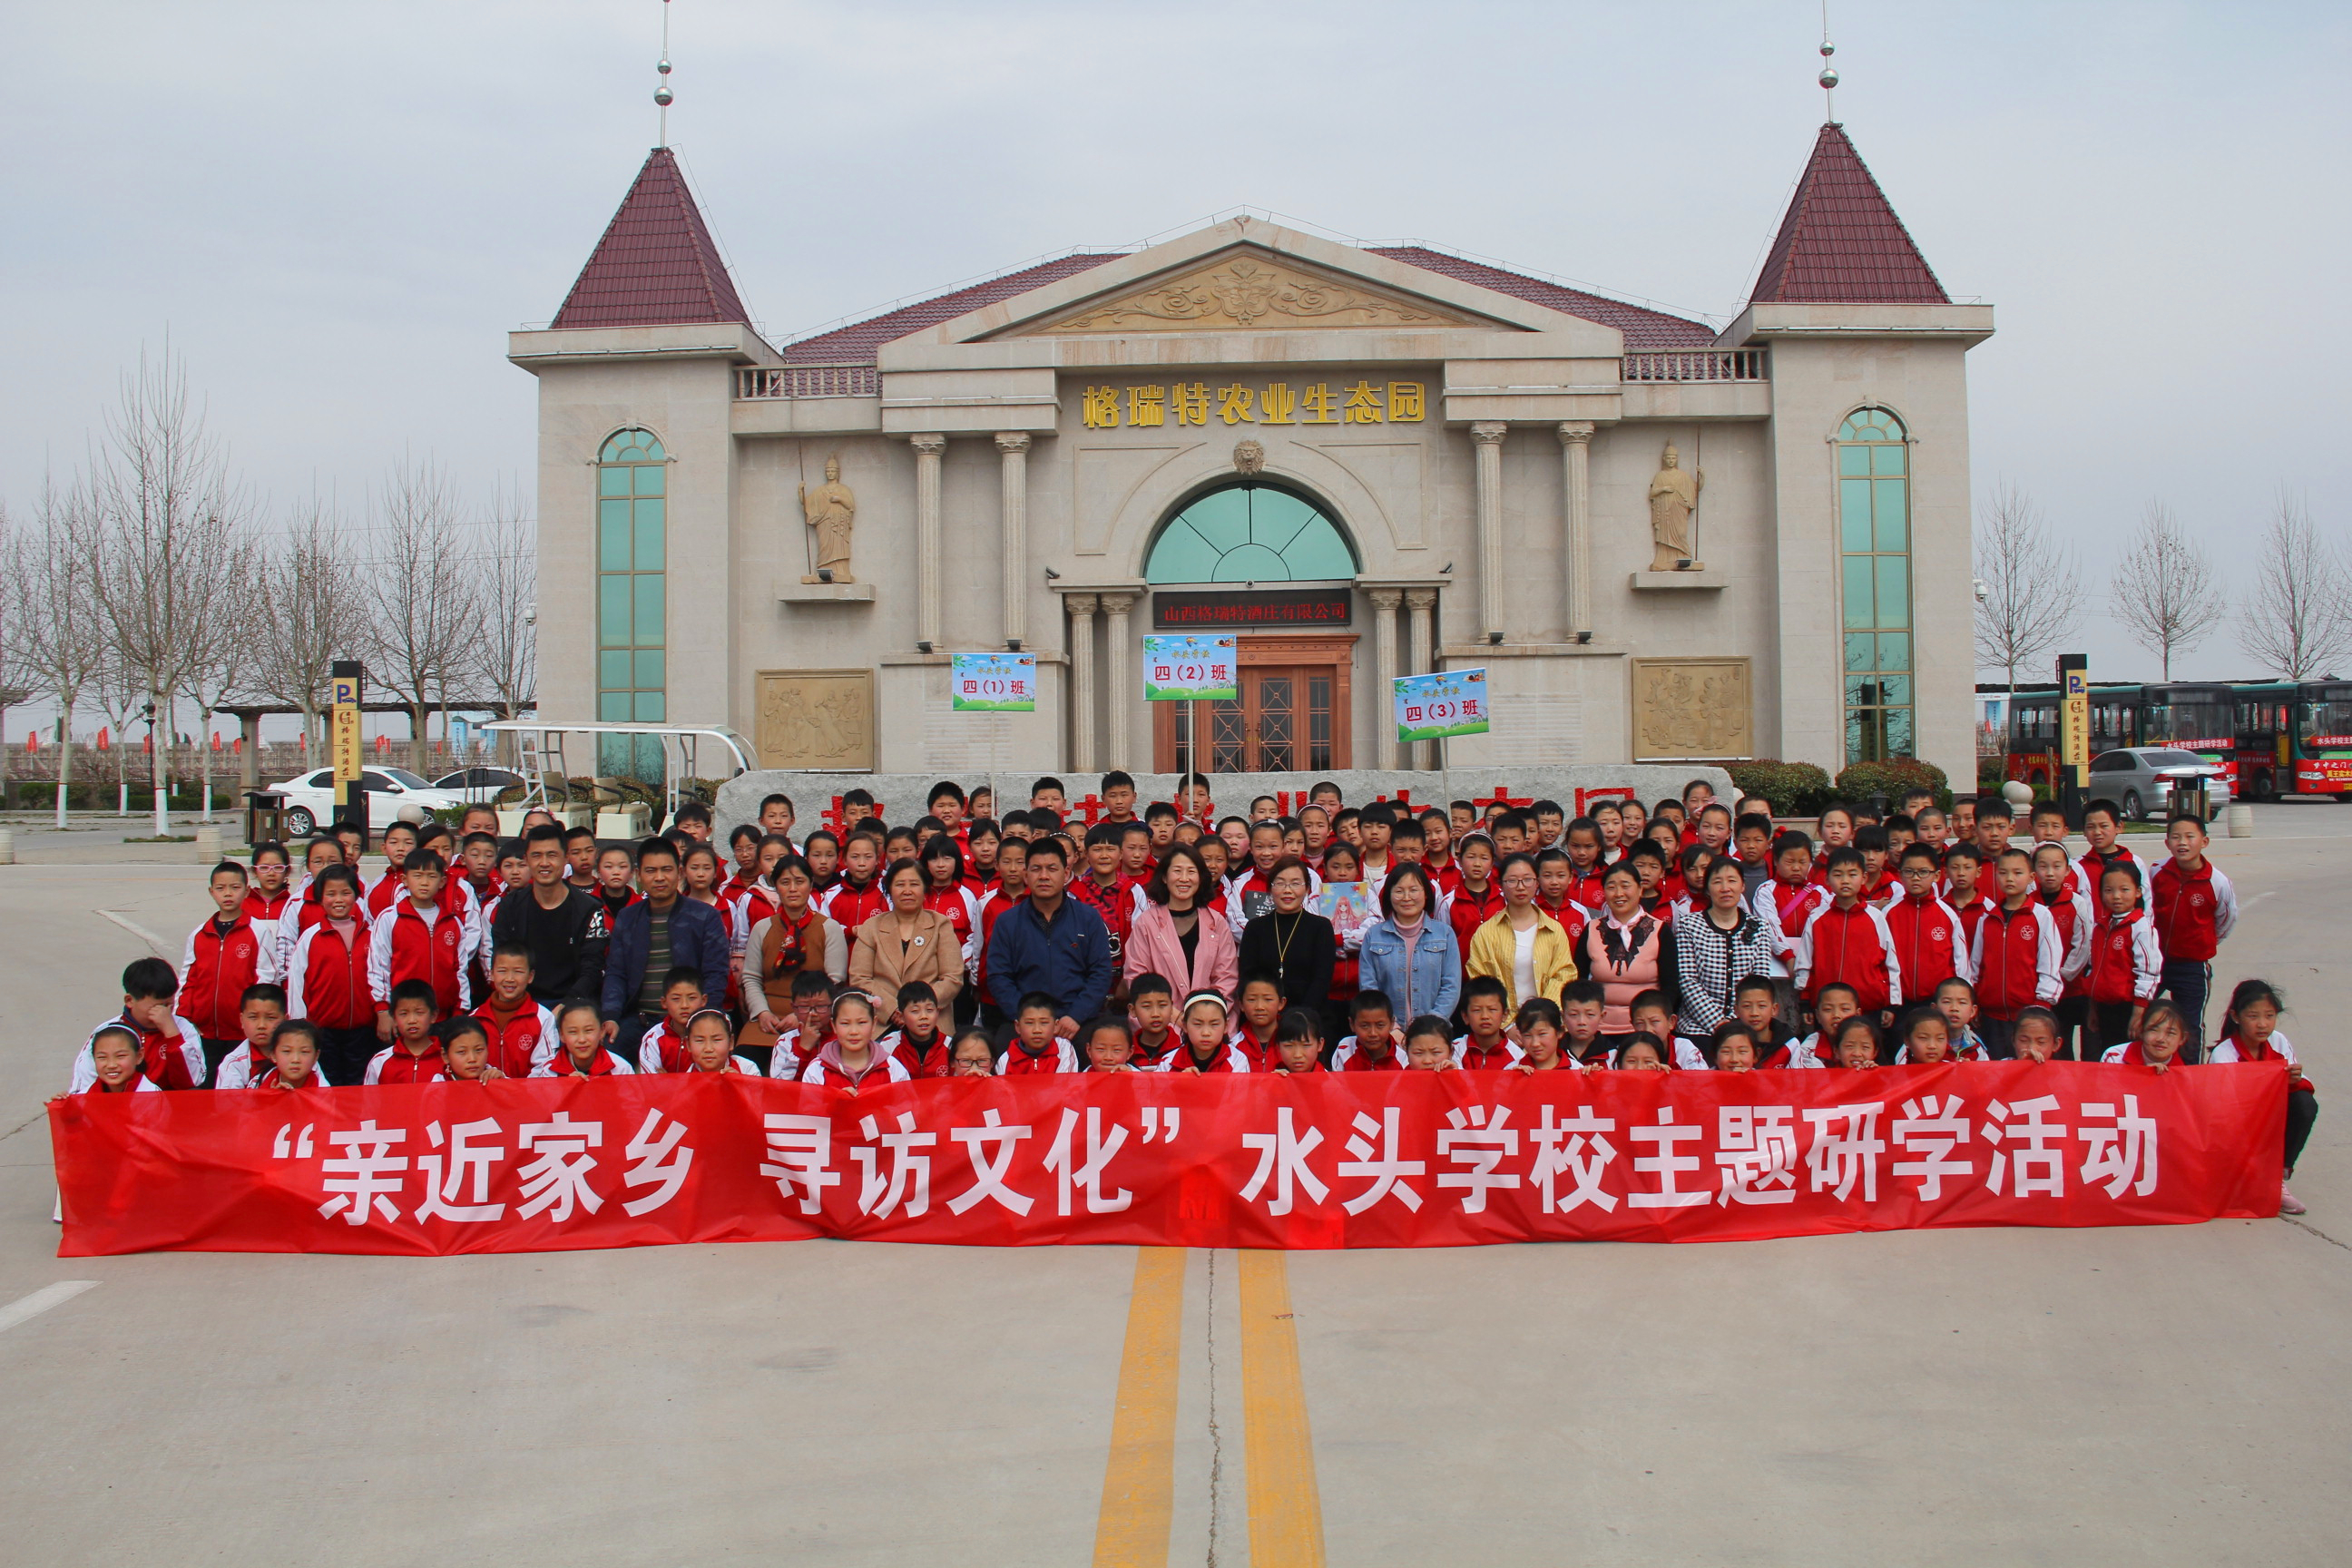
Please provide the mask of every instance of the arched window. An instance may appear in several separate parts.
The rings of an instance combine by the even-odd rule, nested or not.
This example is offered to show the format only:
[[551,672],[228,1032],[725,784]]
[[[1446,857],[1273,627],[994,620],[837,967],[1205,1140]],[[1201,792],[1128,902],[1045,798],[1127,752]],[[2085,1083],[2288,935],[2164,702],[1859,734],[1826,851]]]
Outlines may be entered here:
[[1838,512],[1842,577],[1845,756],[1848,763],[1915,755],[1908,441],[1902,421],[1886,409],[1867,406],[1850,415],[1838,432]]
[[[656,437],[645,429],[626,429],[607,439],[599,455],[597,510],[597,719],[604,722],[666,722],[666,454]],[[660,742],[651,738],[607,737],[599,747],[599,771],[606,773],[660,778],[662,769]]]
[[1197,498],[1167,522],[1150,549],[1144,575],[1152,584],[1344,580],[1353,578],[1360,569],[1353,550],[1338,524],[1314,505],[1289,490],[1270,485],[1246,482],[1226,486]]

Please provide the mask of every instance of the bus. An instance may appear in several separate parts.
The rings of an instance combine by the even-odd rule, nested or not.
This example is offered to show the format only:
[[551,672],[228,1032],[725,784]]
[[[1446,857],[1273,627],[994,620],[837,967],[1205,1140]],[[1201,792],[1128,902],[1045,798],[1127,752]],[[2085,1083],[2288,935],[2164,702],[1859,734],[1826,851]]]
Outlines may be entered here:
[[[2327,795],[2352,804],[2352,680],[2257,682],[2093,683],[2090,694],[2090,755],[2126,747],[2162,746],[2193,753],[2223,768],[2233,800],[2276,800],[2282,793]],[[2045,682],[2019,686],[2012,696],[2005,685],[1979,685],[1979,702],[1990,714],[2009,703],[2008,723],[1990,723],[1988,732],[2007,749],[2006,778],[2053,790],[2057,781],[2061,698],[2056,685]]]
[[2191,752],[2223,767],[2233,798],[2237,798],[2238,776],[2234,764],[2236,746],[2233,716],[2233,688],[2225,682],[2150,684],[2140,689],[2137,739],[2120,744],[2165,746]]
[[2283,792],[2329,795],[2352,802],[2352,681],[2242,683],[2234,688],[2233,721],[2236,777],[2242,781],[2243,799],[2276,800]]

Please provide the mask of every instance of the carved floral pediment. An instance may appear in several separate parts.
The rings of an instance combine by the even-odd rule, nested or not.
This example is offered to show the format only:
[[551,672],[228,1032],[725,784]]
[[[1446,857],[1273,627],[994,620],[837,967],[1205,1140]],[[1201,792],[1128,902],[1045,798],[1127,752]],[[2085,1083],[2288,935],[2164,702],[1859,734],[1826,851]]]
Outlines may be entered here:
[[1054,334],[1186,331],[1254,331],[1377,327],[1493,327],[1499,323],[1431,300],[1328,276],[1260,251],[1225,255],[1211,264],[1154,280],[1118,294],[1084,302],[1071,313],[1032,331]]

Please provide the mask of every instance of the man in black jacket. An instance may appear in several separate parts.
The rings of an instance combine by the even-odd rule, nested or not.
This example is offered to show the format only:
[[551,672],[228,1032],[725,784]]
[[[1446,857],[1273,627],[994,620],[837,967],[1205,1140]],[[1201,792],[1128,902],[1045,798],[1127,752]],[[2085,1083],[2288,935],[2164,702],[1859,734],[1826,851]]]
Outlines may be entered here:
[[527,834],[525,857],[530,880],[526,886],[509,889],[501,898],[492,922],[491,945],[512,942],[530,949],[532,965],[531,995],[541,1004],[552,1006],[571,998],[601,998],[609,930],[601,900],[564,880],[567,868],[562,827],[544,822]]

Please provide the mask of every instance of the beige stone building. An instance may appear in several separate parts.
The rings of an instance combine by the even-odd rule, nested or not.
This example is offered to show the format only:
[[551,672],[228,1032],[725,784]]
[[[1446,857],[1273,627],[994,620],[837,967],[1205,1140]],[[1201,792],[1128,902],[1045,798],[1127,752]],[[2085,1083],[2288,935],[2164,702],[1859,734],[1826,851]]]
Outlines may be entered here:
[[[1973,775],[1970,511],[1965,353],[1992,331],[1990,306],[1951,302],[1838,125],[1825,125],[1748,304],[1726,331],[1423,247],[1359,247],[1240,217],[1127,254],[1073,254],[797,342],[772,345],[753,328],[669,152],[655,150],[550,329],[513,333],[509,358],[540,378],[540,700],[546,718],[724,724],[755,739],[764,766],[903,773],[1175,769],[1262,773],[1435,766],[1433,745],[1397,746],[1386,694],[1393,675],[1486,668],[1496,729],[1451,742],[1453,766],[1789,758],[1830,767],[1877,754],[1920,754],[1960,779]],[[1156,630],[1239,634],[1237,702],[1146,703],[1140,639]],[[1038,710],[985,717],[950,711],[950,653],[1009,648],[1037,656]]]

